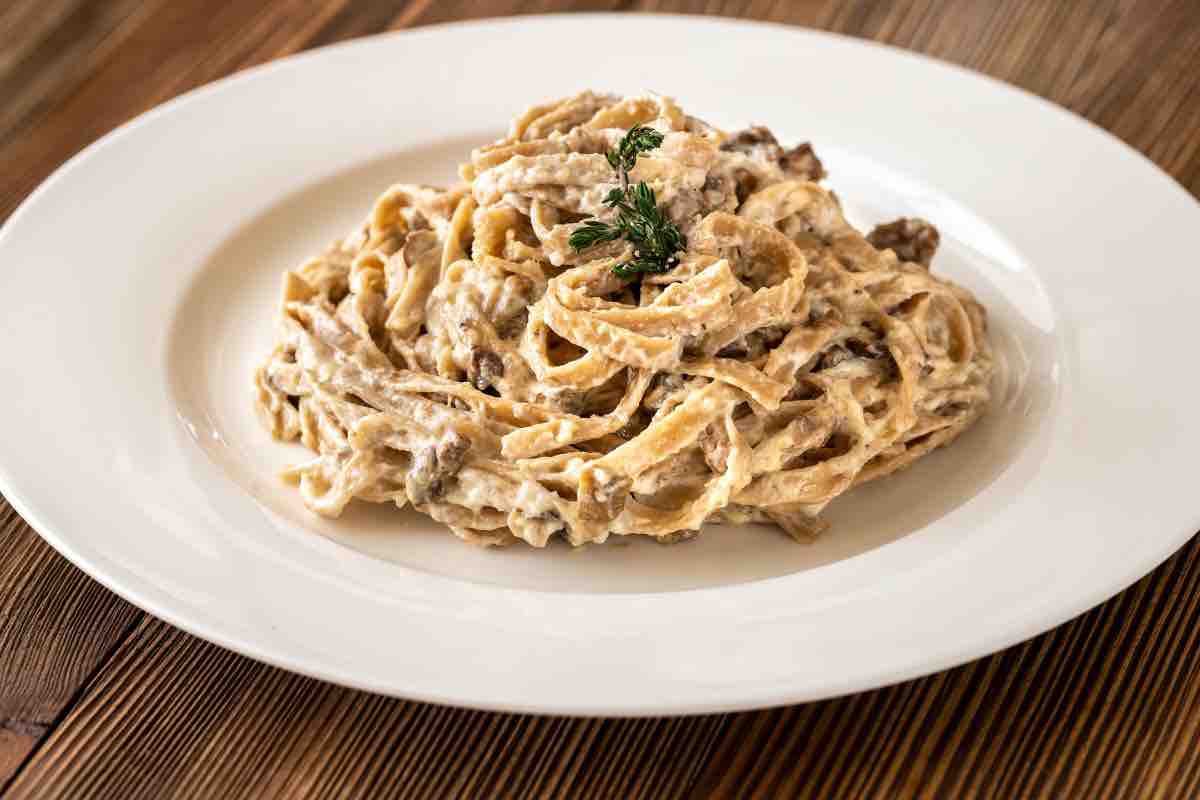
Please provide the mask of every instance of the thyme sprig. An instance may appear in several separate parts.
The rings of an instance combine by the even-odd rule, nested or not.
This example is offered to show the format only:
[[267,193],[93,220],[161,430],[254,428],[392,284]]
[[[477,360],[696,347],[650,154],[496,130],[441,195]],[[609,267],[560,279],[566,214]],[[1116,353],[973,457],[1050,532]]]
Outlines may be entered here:
[[602,243],[624,239],[634,246],[633,258],[614,267],[613,271],[622,278],[631,278],[640,273],[662,273],[678,265],[677,253],[686,248],[686,239],[668,216],[659,209],[654,190],[644,181],[631,186],[628,175],[640,154],[660,146],[664,138],[662,132],[638,124],[629,130],[615,149],[605,154],[608,162],[618,174],[621,187],[612,189],[604,199],[604,204],[617,212],[611,223],[594,218],[587,220],[569,238],[570,246],[578,252]]
[[627,182],[627,173],[633,169],[640,154],[660,147],[664,140],[664,135],[655,129],[640,125],[635,125],[623,137],[615,151],[609,151],[606,155],[607,160],[614,170],[620,172]]

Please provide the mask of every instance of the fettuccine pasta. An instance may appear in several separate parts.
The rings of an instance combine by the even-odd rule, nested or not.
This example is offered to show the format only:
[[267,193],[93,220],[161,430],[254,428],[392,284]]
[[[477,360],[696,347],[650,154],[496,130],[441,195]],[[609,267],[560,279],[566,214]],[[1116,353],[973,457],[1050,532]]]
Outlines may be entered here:
[[[470,542],[493,546],[521,540],[540,548],[557,536],[576,546],[634,533],[669,543],[692,537],[705,522],[771,522],[801,540],[821,531],[820,511],[842,492],[906,466],[966,430],[987,405],[992,364],[983,309],[967,291],[929,272],[939,234],[924,220],[902,218],[863,235],[845,220],[837,197],[819,184],[825,171],[810,145],[784,149],[764,127],[727,134],[683,112],[672,100],[651,94],[623,98],[586,92],[529,109],[514,120],[506,137],[474,151],[460,170],[464,183],[449,189],[399,184],[386,189],[361,228],[285,276],[274,349],[254,377],[257,409],[273,437],[302,442],[315,456],[285,472],[310,510],[334,518],[354,499],[415,507]],[[650,186],[660,208],[687,241],[669,270],[628,279],[613,272],[637,253],[620,238],[576,250],[570,238],[588,218],[611,219],[605,198],[619,183],[605,155],[636,125],[662,133],[660,145],[639,155],[627,178]]]

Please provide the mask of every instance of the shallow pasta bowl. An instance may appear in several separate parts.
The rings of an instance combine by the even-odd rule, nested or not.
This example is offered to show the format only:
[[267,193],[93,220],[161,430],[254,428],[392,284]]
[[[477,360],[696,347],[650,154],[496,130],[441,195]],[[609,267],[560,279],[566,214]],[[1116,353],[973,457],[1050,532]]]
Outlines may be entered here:
[[[278,666],[365,689],[427,700],[498,709],[590,714],[691,713],[810,700],[907,679],[982,655],[1048,629],[1112,595],[1158,564],[1200,527],[1200,505],[1191,492],[1200,429],[1191,406],[1200,386],[1186,349],[1200,278],[1189,261],[1200,206],[1144,158],[1084,121],[1018,90],[926,58],[834,36],[773,26],[672,17],[569,16],[454,25],[367,39],[276,62],[186,95],[110,134],[64,166],[27,200],[1,231],[0,490],[52,546],[124,598],[197,635]],[[934,269],[971,289],[988,309],[999,366],[992,410],[960,440],[901,473],[840,497],[829,509],[830,534],[802,546],[767,528],[718,528],[673,548],[639,540],[588,548],[475,550],[420,516],[356,504],[339,520],[316,519],[274,475],[304,453],[269,440],[252,411],[251,369],[269,346],[279,274],[351,227],[390,182],[448,182],[470,147],[493,138],[520,107],[587,87],[622,92],[653,88],[723,128],[766,122],[785,140],[812,139],[852,220],[862,226],[907,214],[936,221],[945,239]],[[608,59],[579,59],[579,42],[605,40]]]

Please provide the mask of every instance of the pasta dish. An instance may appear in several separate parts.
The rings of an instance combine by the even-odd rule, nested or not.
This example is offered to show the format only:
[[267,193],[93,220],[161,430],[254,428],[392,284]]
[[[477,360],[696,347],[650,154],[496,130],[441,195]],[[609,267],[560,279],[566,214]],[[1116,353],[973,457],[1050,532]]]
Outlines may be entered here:
[[528,109],[513,121],[505,138],[474,150],[461,168],[462,184],[446,189],[400,184],[385,190],[360,228],[285,276],[274,349],[255,375],[256,406],[273,437],[303,442],[315,457],[284,472],[311,511],[337,517],[352,499],[412,506],[472,543],[546,545],[555,535],[575,546],[638,533],[668,543],[692,537],[706,522],[774,524],[799,540],[822,530],[819,514],[835,496],[903,467],[963,433],[987,406],[992,365],[983,309],[970,293],[929,271],[940,234],[926,221],[904,217],[862,234],[846,221],[837,195],[820,185],[826,171],[809,144],[785,149],[764,126],[728,134],[684,112],[670,99],[651,94],[624,97],[585,92]]

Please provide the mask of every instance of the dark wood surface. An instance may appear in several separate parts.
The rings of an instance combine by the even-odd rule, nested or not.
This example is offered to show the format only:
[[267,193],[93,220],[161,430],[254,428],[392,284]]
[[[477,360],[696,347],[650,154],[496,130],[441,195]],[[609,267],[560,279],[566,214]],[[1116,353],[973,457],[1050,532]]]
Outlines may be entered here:
[[[1196,539],[1134,587],[1071,623],[1002,653],[935,676],[838,700],[761,712],[678,719],[620,720],[555,719],[454,710],[356,692],[266,667],[184,634],[119,600],[57,555],[0,498],[0,792],[15,797],[552,797],[799,796],[1200,797],[1200,543]],[[782,21],[888,42],[960,63],[1029,89],[1089,118],[1143,152],[1195,194],[1200,193],[1200,2],[1159,0],[853,0],[658,2],[438,2],[434,0],[245,0],[12,0],[0,5],[0,220],[64,160],[115,126],[181,92],[256,63],[355,36],[455,19],[539,11],[625,9],[692,12]]]

